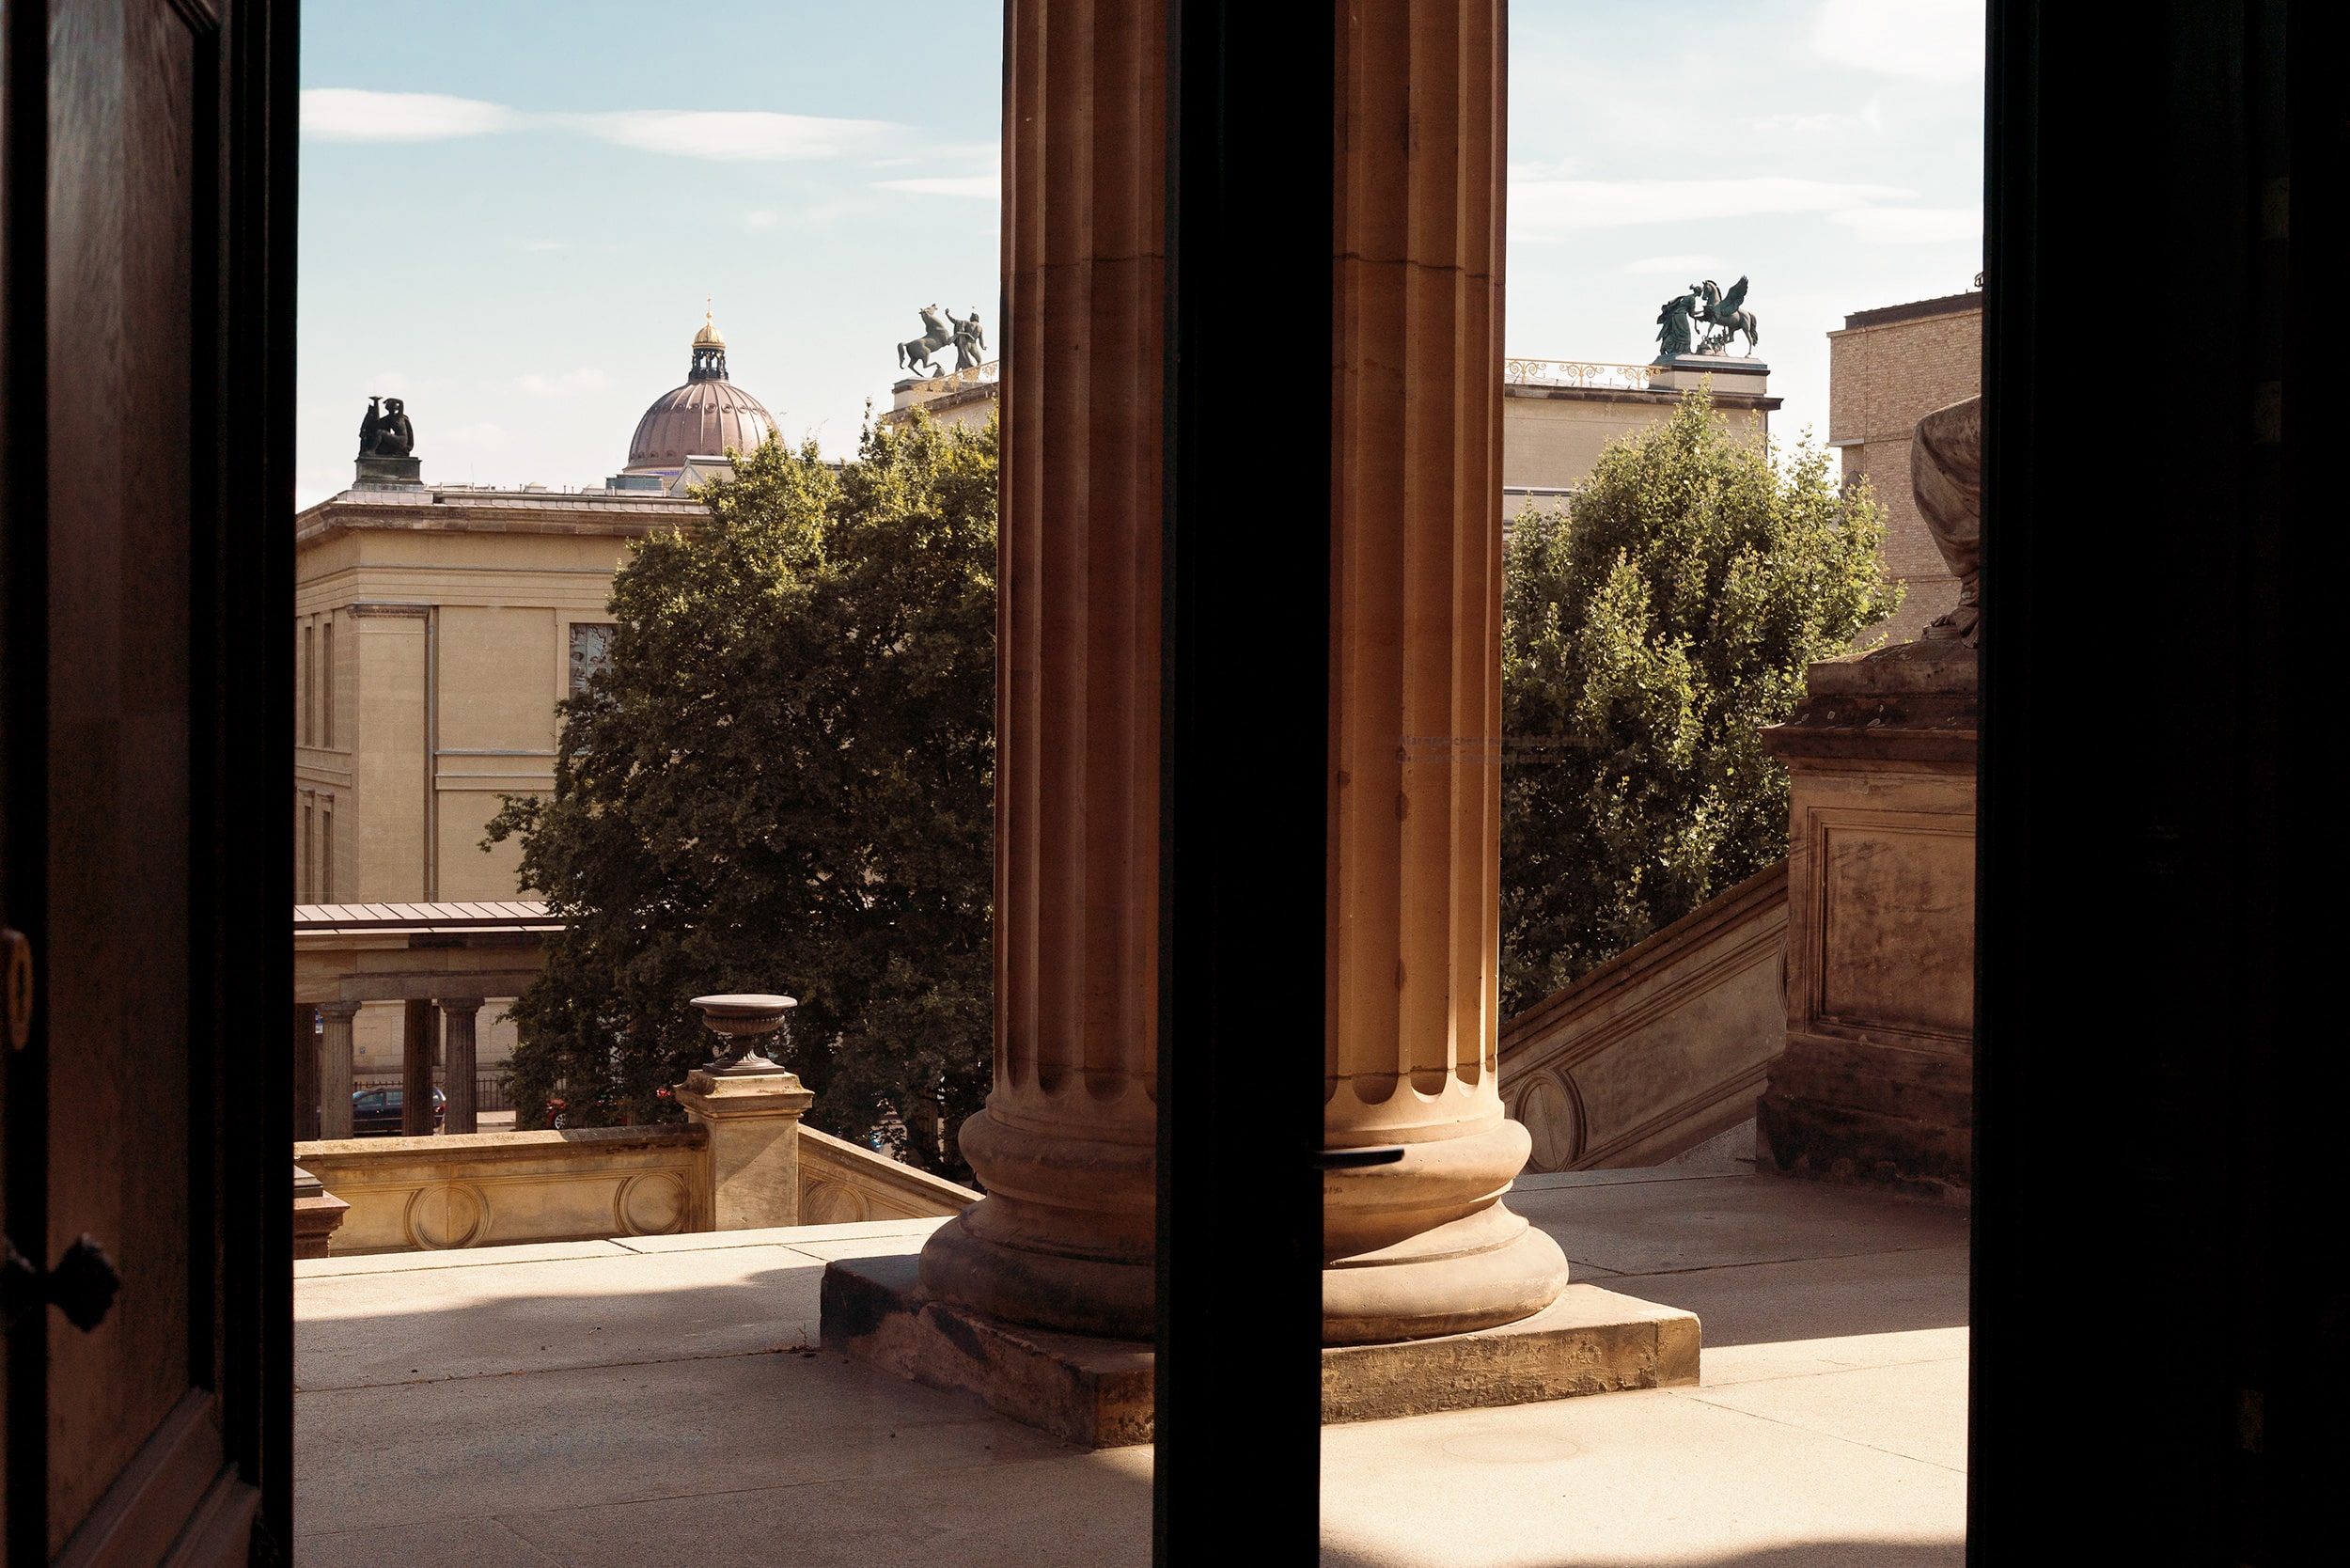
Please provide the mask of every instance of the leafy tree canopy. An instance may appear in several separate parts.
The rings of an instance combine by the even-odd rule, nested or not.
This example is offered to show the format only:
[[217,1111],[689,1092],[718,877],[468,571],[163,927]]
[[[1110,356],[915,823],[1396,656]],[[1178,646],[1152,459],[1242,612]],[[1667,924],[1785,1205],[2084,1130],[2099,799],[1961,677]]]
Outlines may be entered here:
[[1503,674],[1502,983],[1505,1014],[1527,1007],[1786,854],[1788,791],[1784,769],[1761,749],[1757,729],[1785,720],[1802,696],[1806,665],[1846,650],[1856,634],[1897,608],[1902,589],[1880,577],[1884,512],[1862,484],[1847,494],[1829,476],[1825,450],[1806,442],[1780,466],[1762,444],[1723,427],[1705,390],[1693,390],[1666,422],[1611,444],[1564,511],[1527,510],[1513,522],[1506,557]]
[[488,839],[522,838],[521,875],[564,920],[540,978],[514,1010],[522,1037],[510,1073],[524,1118],[559,1093],[570,1123],[645,1121],[678,1114],[664,1091],[712,1055],[713,1042],[687,999],[704,993],[781,991],[798,997],[786,1060],[818,1096],[808,1122],[859,1141],[880,1127],[916,1165],[965,1176],[952,1133],[988,1089],[992,1045],[992,876],[996,431],[947,431],[921,416],[904,430],[869,430],[856,458],[837,466],[773,443],[737,460],[735,479],[701,492],[710,515],[694,529],[643,540],[613,581],[615,634],[606,666],[563,711],[554,797],[506,799]]

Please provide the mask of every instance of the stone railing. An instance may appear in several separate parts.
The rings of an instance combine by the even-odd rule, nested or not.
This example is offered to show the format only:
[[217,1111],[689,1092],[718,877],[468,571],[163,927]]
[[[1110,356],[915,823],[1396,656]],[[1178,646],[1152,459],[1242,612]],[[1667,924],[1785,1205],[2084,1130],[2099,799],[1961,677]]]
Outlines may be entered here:
[[1667,1161],[1754,1117],[1770,1063],[1787,1045],[1785,982],[1789,900],[1788,862],[1779,861],[1512,1018],[1499,1032],[1499,1073],[1504,1102],[1533,1137],[1529,1172],[1644,1166]]
[[325,1190],[350,1206],[330,1247],[334,1256],[671,1233],[713,1229],[707,1130],[687,1125],[433,1137],[371,1137],[298,1143],[295,1159]]
[[1668,372],[1669,367],[1514,357],[1504,359],[1504,384],[1636,391],[1650,391]]
[[952,1215],[978,1201],[981,1194],[894,1160],[854,1143],[805,1126],[799,1128],[800,1216],[801,1224],[827,1224]]
[[[954,1215],[981,1195],[831,1135],[800,1126],[787,1136],[796,1141],[796,1203],[763,1208],[714,1203],[711,1133],[701,1125],[414,1137],[368,1137],[296,1144],[296,1159],[326,1195],[309,1202],[341,1209],[340,1224],[320,1232],[312,1256],[343,1256],[741,1229],[768,1225],[825,1224]],[[297,1226],[309,1215],[297,1202]]]

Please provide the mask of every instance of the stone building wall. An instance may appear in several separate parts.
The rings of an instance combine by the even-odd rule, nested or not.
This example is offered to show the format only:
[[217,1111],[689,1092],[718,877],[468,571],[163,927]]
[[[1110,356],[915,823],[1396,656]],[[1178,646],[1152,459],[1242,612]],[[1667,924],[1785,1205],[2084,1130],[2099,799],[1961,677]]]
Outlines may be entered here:
[[1957,590],[1915,506],[1909,477],[1911,433],[1919,416],[1979,392],[1982,336],[1982,294],[1968,293],[1853,313],[1843,330],[1828,333],[1830,354],[1829,444],[1841,450],[1845,482],[1866,478],[1888,513],[1884,557],[1887,573],[1908,584],[1908,601],[1889,622],[1864,636],[1866,642],[1884,631],[1893,641],[1909,640],[1955,603]]
[[[551,792],[556,742],[555,704],[569,693],[576,628],[606,625],[612,579],[631,540],[700,516],[700,503],[657,492],[504,492],[431,486],[346,491],[296,518],[297,720],[293,818],[298,903],[502,901],[517,898],[518,844],[480,849],[484,827],[505,795]],[[354,1071],[362,1076],[397,1072],[401,1060],[401,1007],[369,1002],[353,1021]],[[488,1072],[509,1058],[516,1034],[499,997],[479,1017],[477,1064]]]

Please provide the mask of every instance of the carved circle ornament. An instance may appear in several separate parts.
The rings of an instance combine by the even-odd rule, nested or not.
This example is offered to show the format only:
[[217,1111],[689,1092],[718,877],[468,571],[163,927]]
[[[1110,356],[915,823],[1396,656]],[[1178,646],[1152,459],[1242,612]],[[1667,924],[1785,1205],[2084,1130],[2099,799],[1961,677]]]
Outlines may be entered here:
[[403,1212],[402,1228],[412,1247],[424,1250],[456,1249],[477,1245],[488,1231],[489,1206],[486,1196],[469,1183],[448,1182],[422,1187],[411,1195]]
[[862,1222],[873,1217],[863,1195],[839,1183],[817,1179],[803,1191],[800,1221],[804,1224],[829,1224]]
[[1577,1095],[1556,1076],[1546,1074],[1535,1077],[1519,1098],[1517,1116],[1530,1135],[1532,1146],[1528,1166],[1536,1171],[1552,1172],[1568,1169],[1582,1152],[1584,1140],[1583,1118]]
[[689,1204],[684,1182],[672,1172],[660,1171],[632,1175],[619,1184],[614,1198],[614,1222],[620,1233],[632,1235],[659,1235],[682,1231],[688,1215]]

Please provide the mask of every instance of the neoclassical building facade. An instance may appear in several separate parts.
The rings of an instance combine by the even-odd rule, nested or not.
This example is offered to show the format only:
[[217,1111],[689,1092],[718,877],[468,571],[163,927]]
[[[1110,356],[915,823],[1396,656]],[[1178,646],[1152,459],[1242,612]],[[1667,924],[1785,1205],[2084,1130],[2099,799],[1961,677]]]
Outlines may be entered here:
[[[485,827],[505,796],[552,791],[559,702],[579,687],[608,648],[610,584],[633,540],[683,525],[701,512],[689,487],[730,471],[724,453],[760,446],[776,429],[764,404],[728,377],[724,339],[707,320],[693,339],[688,381],[655,400],[637,424],[621,474],[582,490],[360,482],[295,517],[297,717],[293,813],[297,902],[304,904],[496,902],[517,897],[518,845],[482,849]],[[358,1072],[389,1071],[400,1061],[399,1007],[368,1007],[353,1027]],[[502,1059],[512,1035],[494,1007],[484,1019],[483,1065]]]

